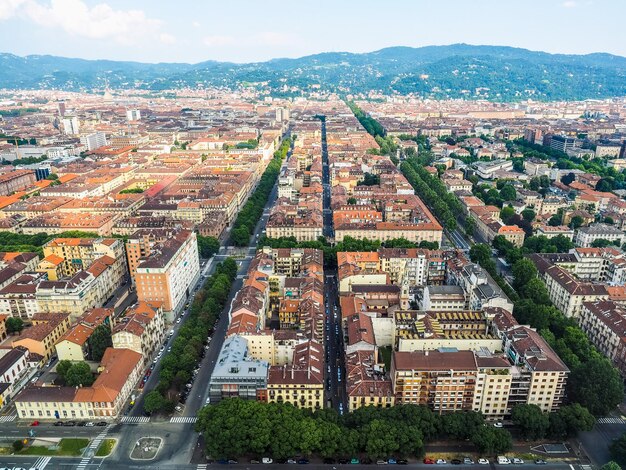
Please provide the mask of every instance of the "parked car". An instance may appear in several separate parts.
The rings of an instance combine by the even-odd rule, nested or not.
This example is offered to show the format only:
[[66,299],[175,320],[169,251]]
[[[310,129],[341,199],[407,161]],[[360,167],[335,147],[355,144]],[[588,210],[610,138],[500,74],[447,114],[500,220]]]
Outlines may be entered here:
[[262,458],[262,463],[265,464],[269,464],[273,463],[273,459],[267,457],[263,457],[265,458]]
[[290,458],[288,459],[287,460],[287,464],[295,464],[297,463],[295,459]]
[[524,463],[523,459],[514,457],[511,461],[514,464],[524,464]]
[[451,462],[451,464],[455,465],[459,465],[463,462],[459,459],[452,459]]
[[507,465],[511,463],[511,462],[507,457],[503,456],[498,456],[497,459],[497,463],[503,465]]
[[338,460],[338,463],[341,464],[347,464],[349,462],[348,459],[342,458]]
[[468,465],[473,465],[475,463],[472,459],[468,457],[464,457],[463,462],[463,464]]
[[548,462],[542,459],[536,459],[535,462],[536,465],[546,465],[547,463]]
[[257,459],[251,459],[250,462],[252,464],[258,464],[261,462]]
[[426,457],[423,461],[424,464],[434,464],[437,462],[434,459]]
[[324,464],[333,464],[335,463],[335,459],[329,458],[324,458],[323,461]]
[[69,421],[62,424],[65,426],[76,426],[76,422],[74,421]]
[[388,464],[397,464],[397,461],[393,458],[389,458],[388,460]]
[[297,463],[300,464],[304,465],[305,464],[309,464],[309,460],[305,458],[302,458],[298,460]]
[[385,460],[377,460],[376,464],[379,465],[386,465],[389,463]]
[[94,423],[92,422],[88,422],[84,425],[87,427],[93,427],[94,425]]
[[503,423],[499,421],[493,423],[493,426],[497,428],[503,428]]
[[102,421],[100,422],[99,422],[95,425],[98,426],[107,426],[107,422]]
[[32,426],[38,426],[40,424],[39,421],[36,420],[34,421],[29,425]]
[[484,458],[479,458],[478,460],[478,464],[481,465],[489,465],[489,460]]
[[398,459],[397,462],[398,465],[408,465],[408,460],[404,459]]
[[442,465],[447,464],[447,461],[444,459],[437,459],[436,462],[436,464]]

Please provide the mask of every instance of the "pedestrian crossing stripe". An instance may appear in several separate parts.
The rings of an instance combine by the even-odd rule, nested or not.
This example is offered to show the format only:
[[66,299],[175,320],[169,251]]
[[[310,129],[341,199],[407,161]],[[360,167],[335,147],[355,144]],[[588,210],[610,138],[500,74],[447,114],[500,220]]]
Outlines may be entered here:
[[150,421],[150,417],[142,416],[125,416],[121,418],[121,423],[134,424],[143,423],[147,423]]
[[32,468],[35,468],[39,470],[44,470],[52,458],[50,457],[40,457],[32,466]]
[[597,422],[600,424],[626,424],[626,422],[623,418],[619,417],[606,417],[602,418],[598,418]]
[[89,458],[82,458],[80,462],[76,469],[77,470],[84,470],[88,464],[90,460]]
[[198,464],[197,469],[198,470],[203,470],[207,469],[208,465],[206,464]]
[[5,422],[10,422],[14,421],[17,417],[17,415],[15,414],[10,415],[0,416],[0,422],[4,423]]
[[188,417],[182,416],[184,417],[173,417],[170,419],[170,423],[186,423],[191,424],[196,422],[197,421],[197,417]]

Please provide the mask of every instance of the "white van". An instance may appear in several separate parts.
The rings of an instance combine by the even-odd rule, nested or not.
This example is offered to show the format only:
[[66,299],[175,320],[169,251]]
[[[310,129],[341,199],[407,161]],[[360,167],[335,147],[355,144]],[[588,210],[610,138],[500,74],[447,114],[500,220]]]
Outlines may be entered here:
[[502,465],[506,465],[511,463],[509,459],[505,456],[498,456],[497,459],[497,463]]

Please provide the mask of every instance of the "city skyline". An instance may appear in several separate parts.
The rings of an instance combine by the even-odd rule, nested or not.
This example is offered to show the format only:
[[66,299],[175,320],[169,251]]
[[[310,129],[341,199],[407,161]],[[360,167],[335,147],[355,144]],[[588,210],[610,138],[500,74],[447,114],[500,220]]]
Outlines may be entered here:
[[[85,0],[0,0],[0,36],[4,44],[3,52],[24,56],[44,54],[91,59],[129,60],[145,62],[183,62],[194,63],[209,60],[236,62],[254,62],[285,57],[299,57],[322,52],[368,52],[394,46],[416,47],[460,43],[510,46],[554,53],[581,54],[603,52],[626,56],[626,41],[618,20],[626,15],[626,4],[613,0],[561,0],[518,2],[481,1],[479,6],[456,0],[445,0],[438,3],[395,1],[383,11],[372,1],[360,2],[358,6],[323,1],[314,7],[307,3],[289,4],[281,0],[271,0],[262,4],[246,1],[199,6],[187,1],[171,4],[160,2],[108,0],[104,2]],[[526,22],[511,28],[511,18],[519,18],[520,13]],[[603,28],[593,28],[593,34],[582,34],[595,24],[602,24]]]

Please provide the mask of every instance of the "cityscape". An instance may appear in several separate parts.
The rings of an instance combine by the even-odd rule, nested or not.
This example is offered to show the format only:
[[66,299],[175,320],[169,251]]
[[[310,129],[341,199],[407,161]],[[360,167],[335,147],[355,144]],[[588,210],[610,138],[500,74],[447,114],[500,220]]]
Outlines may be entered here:
[[[467,32],[467,41],[500,45],[469,45],[448,31],[436,42],[416,31],[419,42],[403,47],[407,32],[390,30],[364,40],[363,50],[332,25],[313,32],[286,24],[280,35],[261,28],[259,34],[226,35],[221,24],[194,46],[205,5],[180,14],[189,22],[177,34],[157,13],[170,11],[171,5],[122,5],[87,1],[0,1],[1,38],[18,38],[0,52],[0,470],[182,469],[300,467],[331,470],[386,465],[530,469],[541,466],[555,470],[626,470],[626,55],[624,34],[548,42],[544,53],[519,31],[497,31],[491,41]],[[581,29],[601,11],[623,19],[624,5],[569,1],[551,5]],[[216,18],[231,19],[233,5],[215,5]],[[47,45],[39,28],[56,32]],[[354,15],[366,24],[375,18],[360,11]],[[315,34],[320,44],[312,49],[305,35]],[[337,16],[349,22],[345,6],[337,6]],[[481,13],[456,5],[473,20]],[[306,7],[294,4],[293,14],[307,15]],[[535,26],[540,32],[550,18],[537,18]],[[417,6],[396,0],[414,14]]]

